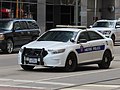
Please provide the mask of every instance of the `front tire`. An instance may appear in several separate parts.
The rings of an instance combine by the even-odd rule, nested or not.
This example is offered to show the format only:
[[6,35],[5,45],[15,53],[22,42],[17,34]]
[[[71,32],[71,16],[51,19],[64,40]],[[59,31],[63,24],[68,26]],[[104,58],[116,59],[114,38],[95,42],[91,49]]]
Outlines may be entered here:
[[112,57],[110,52],[106,51],[103,56],[103,59],[102,60],[98,65],[100,69],[108,69],[112,60]]
[[69,71],[70,72],[75,70],[77,66],[77,59],[74,53],[70,53],[72,54],[68,55],[65,66],[65,71]]
[[6,42],[6,48],[1,50],[4,52],[7,53],[12,53],[13,51],[14,46],[12,40],[10,39],[9,38]]
[[22,68],[27,71],[33,70],[33,69],[35,66],[23,65],[21,65]]
[[111,38],[113,41],[114,46],[115,44],[115,36],[113,34]]

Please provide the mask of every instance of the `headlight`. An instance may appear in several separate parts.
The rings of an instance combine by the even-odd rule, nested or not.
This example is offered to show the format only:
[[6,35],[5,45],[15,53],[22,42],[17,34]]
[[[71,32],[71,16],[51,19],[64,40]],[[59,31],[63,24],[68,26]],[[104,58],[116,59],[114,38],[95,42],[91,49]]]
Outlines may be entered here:
[[65,50],[66,49],[60,49],[56,50],[47,50],[53,54],[63,53]]
[[5,38],[6,37],[2,34],[0,34],[0,40],[4,40]]
[[112,32],[110,31],[103,31],[104,36],[105,35],[108,35]]

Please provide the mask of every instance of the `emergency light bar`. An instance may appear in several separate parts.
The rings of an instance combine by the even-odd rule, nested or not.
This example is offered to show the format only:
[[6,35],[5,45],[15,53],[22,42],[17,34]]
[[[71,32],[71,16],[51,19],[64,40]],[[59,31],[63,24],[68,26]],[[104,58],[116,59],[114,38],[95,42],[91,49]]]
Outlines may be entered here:
[[82,29],[86,29],[88,27],[84,26],[79,26],[67,25],[56,25],[56,27],[61,28],[75,28]]

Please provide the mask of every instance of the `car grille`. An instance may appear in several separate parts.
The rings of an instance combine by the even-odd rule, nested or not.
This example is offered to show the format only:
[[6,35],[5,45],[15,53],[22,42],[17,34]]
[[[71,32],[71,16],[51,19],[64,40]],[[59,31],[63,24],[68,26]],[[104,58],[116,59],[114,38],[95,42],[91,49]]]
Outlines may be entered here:
[[28,48],[24,48],[24,50],[22,54],[22,64],[27,63],[25,64],[30,64],[28,59],[27,61],[25,58],[34,58],[39,59],[36,64],[40,65],[38,64],[44,65],[43,58],[48,54],[46,50],[44,48],[42,49],[34,49]]

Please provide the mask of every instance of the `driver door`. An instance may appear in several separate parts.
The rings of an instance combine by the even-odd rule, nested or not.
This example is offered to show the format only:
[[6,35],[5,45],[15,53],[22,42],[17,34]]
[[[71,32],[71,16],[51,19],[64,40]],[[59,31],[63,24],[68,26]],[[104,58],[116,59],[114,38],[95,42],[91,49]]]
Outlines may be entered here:
[[[76,50],[78,50],[77,53],[79,51],[78,55],[79,59],[79,63],[83,62],[81,63],[83,63],[88,61],[92,59],[90,52],[91,49],[89,39],[90,41],[89,35],[88,37],[88,32],[86,31],[84,31],[80,33],[78,40],[79,48]],[[81,41],[85,40],[87,41],[85,42],[81,42]]]

